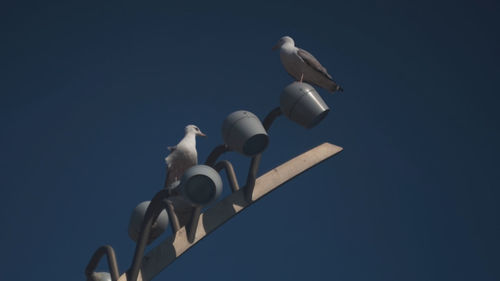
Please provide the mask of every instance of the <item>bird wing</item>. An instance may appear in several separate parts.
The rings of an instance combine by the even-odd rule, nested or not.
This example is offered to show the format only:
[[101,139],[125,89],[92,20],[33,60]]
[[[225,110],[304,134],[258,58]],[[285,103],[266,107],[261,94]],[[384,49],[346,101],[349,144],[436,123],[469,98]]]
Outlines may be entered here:
[[169,158],[167,161],[167,174],[165,184],[165,188],[169,189],[173,189],[175,187],[174,183],[178,182],[180,179],[184,171],[182,165],[176,165],[176,163],[171,163],[169,160],[168,162]]
[[319,72],[327,77],[331,80],[333,79],[331,75],[329,74],[328,73],[326,68],[322,66],[318,60],[311,54],[305,50],[298,48],[297,54],[299,55],[299,56],[304,62],[315,70]]
[[178,185],[181,178],[186,170],[192,166],[197,165],[197,157],[196,152],[192,153],[187,153],[183,147],[177,147],[176,151],[172,151],[166,158],[167,170],[167,175],[165,183],[165,188],[169,189],[173,189]]

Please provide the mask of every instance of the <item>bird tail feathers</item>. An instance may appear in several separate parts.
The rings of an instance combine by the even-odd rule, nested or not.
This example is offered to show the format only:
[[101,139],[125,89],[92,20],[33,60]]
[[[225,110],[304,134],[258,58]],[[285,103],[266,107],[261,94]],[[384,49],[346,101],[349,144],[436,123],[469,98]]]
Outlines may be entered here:
[[333,83],[331,87],[330,86],[329,91],[333,93],[333,92],[337,91],[342,92],[344,91],[342,87],[334,82],[332,81]]

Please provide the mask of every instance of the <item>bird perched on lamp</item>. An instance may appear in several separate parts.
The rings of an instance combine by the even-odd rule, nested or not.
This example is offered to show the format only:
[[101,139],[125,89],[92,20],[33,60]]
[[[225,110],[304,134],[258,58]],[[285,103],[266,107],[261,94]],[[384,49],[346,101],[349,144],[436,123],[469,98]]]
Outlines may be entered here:
[[167,174],[164,186],[169,192],[169,198],[168,203],[173,209],[177,217],[180,227],[186,225],[189,221],[193,212],[193,206],[181,193],[179,189],[180,180],[186,170],[193,166],[197,165],[198,161],[196,146],[196,136],[200,136],[207,137],[196,125],[189,125],[185,127],[185,135],[181,141],[175,146],[168,147],[170,154],[165,159],[167,166]]
[[302,49],[295,46],[294,40],[288,36],[283,36],[273,48],[273,50],[280,49],[280,59],[286,71],[296,80],[302,82],[307,82],[314,84],[331,92],[340,91],[344,90],[334,81],[332,77],[316,58],[311,54],[305,50]]
[[187,169],[197,164],[198,162],[196,146],[196,136],[200,136],[207,137],[196,125],[187,125],[185,128],[185,135],[181,141],[177,145],[168,147],[170,154],[165,159],[167,166],[167,175],[164,187],[172,192],[179,185],[181,177]]

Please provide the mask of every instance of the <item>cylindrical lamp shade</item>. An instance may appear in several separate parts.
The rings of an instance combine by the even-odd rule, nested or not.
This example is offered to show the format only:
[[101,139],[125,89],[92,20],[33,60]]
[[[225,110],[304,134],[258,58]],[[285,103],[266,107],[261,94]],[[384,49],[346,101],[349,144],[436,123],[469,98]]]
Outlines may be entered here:
[[[130,220],[128,232],[131,239],[137,242],[139,238],[140,233],[143,220],[147,209],[151,201],[144,201],[138,205],[133,211]],[[149,244],[162,234],[168,226],[169,220],[168,213],[163,209],[156,221],[153,223],[150,234],[147,244]]]
[[193,205],[206,205],[212,202],[218,198],[222,192],[222,180],[218,172],[209,166],[205,165],[197,165],[186,170],[181,180],[181,187],[184,197],[190,201]]
[[110,273],[106,272],[93,272],[89,277],[87,280],[88,281],[112,281]]
[[270,141],[266,131],[258,117],[250,112],[241,110],[231,113],[225,120],[222,127],[222,136],[224,141],[230,149],[241,153],[246,156],[254,156],[264,151]]
[[306,83],[298,82],[294,82],[283,89],[280,99],[280,106],[283,113],[287,118],[306,128],[311,128],[318,124],[322,120],[324,119],[330,110],[324,101],[313,87]]

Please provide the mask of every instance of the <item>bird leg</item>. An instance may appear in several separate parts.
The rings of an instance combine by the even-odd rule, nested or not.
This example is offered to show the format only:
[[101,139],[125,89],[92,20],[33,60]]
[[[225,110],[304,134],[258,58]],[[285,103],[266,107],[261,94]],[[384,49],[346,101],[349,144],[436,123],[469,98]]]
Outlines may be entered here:
[[300,80],[300,83],[304,82],[303,81],[303,76],[304,76],[302,72]]

